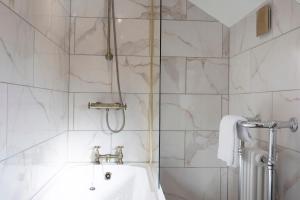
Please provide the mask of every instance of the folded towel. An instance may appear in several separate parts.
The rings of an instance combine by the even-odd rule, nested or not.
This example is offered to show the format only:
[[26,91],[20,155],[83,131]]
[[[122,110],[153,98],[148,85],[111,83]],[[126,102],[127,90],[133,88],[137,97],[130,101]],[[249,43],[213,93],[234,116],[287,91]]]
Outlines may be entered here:
[[226,162],[228,166],[235,167],[239,166],[238,165],[238,153],[239,143],[240,139],[247,142],[251,142],[253,140],[252,139],[247,129],[247,128],[242,127],[238,126],[238,122],[241,121],[246,121],[245,117],[230,115],[228,115],[223,117],[220,124],[219,143],[218,154],[218,158]]

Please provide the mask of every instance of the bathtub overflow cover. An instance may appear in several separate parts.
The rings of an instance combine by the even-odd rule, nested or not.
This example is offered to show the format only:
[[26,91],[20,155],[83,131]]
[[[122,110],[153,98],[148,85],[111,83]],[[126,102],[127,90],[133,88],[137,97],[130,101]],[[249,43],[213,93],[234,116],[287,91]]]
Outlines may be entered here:
[[105,180],[110,180],[111,179],[111,175],[113,175],[109,172],[106,172],[105,175]]

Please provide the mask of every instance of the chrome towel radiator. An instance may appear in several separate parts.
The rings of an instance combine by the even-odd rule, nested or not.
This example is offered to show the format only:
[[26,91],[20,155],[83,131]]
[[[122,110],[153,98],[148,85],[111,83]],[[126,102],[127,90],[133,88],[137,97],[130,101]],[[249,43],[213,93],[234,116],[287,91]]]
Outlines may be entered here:
[[[290,120],[285,122],[277,121],[263,122],[259,120],[251,121],[252,120],[246,121],[240,121],[237,125],[247,128],[262,128],[269,129],[269,139],[268,156],[267,163],[268,177],[267,200],[275,200],[275,173],[276,157],[277,133],[278,129],[289,128],[292,132],[296,132],[298,129],[298,123],[296,118],[291,118]],[[239,195],[238,193],[239,200],[243,200],[241,194],[241,189],[242,191],[241,184],[242,178],[241,176],[243,172],[242,173],[243,165],[243,154],[245,146],[245,142],[244,141],[240,141],[239,150]]]

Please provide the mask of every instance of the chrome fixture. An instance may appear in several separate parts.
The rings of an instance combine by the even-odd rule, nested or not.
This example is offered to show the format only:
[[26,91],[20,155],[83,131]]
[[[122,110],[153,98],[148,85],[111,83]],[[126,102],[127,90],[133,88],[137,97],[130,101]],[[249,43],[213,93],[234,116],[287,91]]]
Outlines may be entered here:
[[[127,107],[127,105],[123,103],[121,88],[120,84],[119,69],[118,50],[117,39],[116,30],[116,26],[115,9],[114,0],[107,0],[108,17],[107,18],[108,25],[107,36],[107,52],[105,56],[106,60],[112,63],[113,58],[115,58],[116,68],[116,75],[117,85],[118,89],[119,103],[103,103],[99,102],[93,103],[89,102],[88,107],[89,109],[93,108],[94,109],[106,109],[106,123],[109,130],[114,133],[117,133],[123,130],[125,126],[125,111]],[[110,109],[122,110],[122,119],[123,117],[122,123],[120,128],[116,129],[111,128],[109,121],[109,113]],[[112,21],[113,35],[114,47],[114,51],[115,55],[112,54],[111,45],[111,19]]]
[[114,103],[110,103],[94,102],[96,103],[89,102],[88,104],[88,108],[91,109],[114,109],[118,110],[121,109],[125,109],[125,110],[127,109],[127,105],[126,104]]
[[110,180],[112,175],[112,173],[110,172],[106,172],[104,177],[106,181],[107,180]]
[[116,164],[120,164],[119,165],[123,164],[123,151],[122,151],[124,147],[122,146],[117,146],[116,149],[115,154],[100,154],[100,146],[95,146],[94,149],[94,161],[97,165],[98,164],[102,163],[103,160],[108,163],[112,161],[110,160],[114,160]]
[[[267,199],[270,200],[275,200],[275,175],[276,157],[277,151],[276,153],[277,137],[278,129],[287,128],[291,130],[291,132],[296,132],[298,129],[298,122],[296,118],[292,118],[288,121],[275,121],[263,122],[259,120],[250,121],[242,121],[238,122],[238,125],[247,128],[264,128],[269,129],[269,143],[267,163],[268,175],[268,190]],[[239,160],[240,168],[239,166],[240,171],[239,172],[239,200],[241,200],[241,178],[243,163],[243,155],[245,146],[245,142],[244,141],[240,141],[238,154],[239,152]]]
[[298,129],[298,122],[296,118],[292,118],[288,121],[271,121],[267,122],[255,121],[241,121],[237,124],[246,128],[263,128],[272,129],[272,128],[276,129],[289,128],[292,132],[296,132]]

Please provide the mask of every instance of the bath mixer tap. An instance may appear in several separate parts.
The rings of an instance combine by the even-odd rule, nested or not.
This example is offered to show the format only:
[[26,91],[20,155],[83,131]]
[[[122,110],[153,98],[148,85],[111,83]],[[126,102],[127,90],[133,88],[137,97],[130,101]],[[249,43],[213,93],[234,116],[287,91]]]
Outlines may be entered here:
[[119,165],[123,164],[123,146],[118,146],[117,145],[115,154],[104,154],[102,155],[99,150],[102,147],[98,146],[94,146],[94,161],[96,164],[100,164],[101,162],[101,161],[105,160],[106,163],[111,162],[111,160],[114,160],[116,164],[120,164]]

